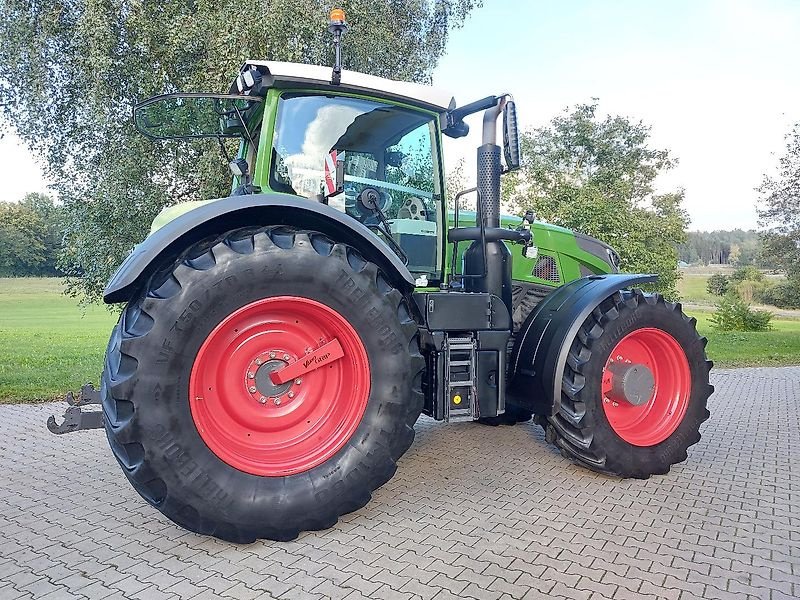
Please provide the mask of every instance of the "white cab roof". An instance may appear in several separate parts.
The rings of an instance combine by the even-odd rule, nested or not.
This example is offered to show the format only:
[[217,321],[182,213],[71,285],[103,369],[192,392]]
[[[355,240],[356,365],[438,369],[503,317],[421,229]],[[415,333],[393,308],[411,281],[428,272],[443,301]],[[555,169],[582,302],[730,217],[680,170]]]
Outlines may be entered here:
[[257,67],[266,79],[265,83],[270,86],[277,82],[293,84],[298,87],[306,85],[331,87],[361,93],[390,97],[414,105],[437,110],[442,112],[455,107],[455,102],[452,95],[432,87],[415,83],[392,80],[349,70],[341,70],[341,84],[337,86],[331,85],[332,67],[297,63],[270,61],[249,61],[242,67],[242,71],[250,67]]

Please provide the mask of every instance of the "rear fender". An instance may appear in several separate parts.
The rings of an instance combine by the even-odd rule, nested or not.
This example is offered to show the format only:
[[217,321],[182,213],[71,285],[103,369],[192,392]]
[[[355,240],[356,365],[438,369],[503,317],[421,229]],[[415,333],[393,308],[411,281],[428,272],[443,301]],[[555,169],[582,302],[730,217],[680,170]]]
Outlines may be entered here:
[[553,415],[561,398],[562,377],[571,345],[584,321],[601,302],[616,292],[627,287],[656,281],[657,275],[606,274],[590,276],[575,280],[559,288],[544,299],[528,317],[517,334],[510,361],[507,394],[509,402],[525,407],[540,415]]
[[282,225],[318,231],[327,235],[333,240],[351,245],[368,260],[377,264],[404,294],[411,294],[415,280],[407,268],[394,252],[362,223],[342,212],[323,204],[303,198],[281,194],[255,194],[229,197],[206,203],[177,217],[155,231],[136,247],[115,272],[104,291],[103,299],[107,303],[127,302],[161,264],[178,256],[193,244],[207,237],[241,227],[254,227],[272,225]]

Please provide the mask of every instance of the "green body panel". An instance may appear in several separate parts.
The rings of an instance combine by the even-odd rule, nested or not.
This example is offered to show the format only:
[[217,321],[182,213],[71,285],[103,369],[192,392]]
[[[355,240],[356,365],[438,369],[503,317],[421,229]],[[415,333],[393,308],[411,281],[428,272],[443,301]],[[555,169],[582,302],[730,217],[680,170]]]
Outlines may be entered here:
[[[197,201],[188,201],[164,208],[155,218],[152,222],[149,234],[153,233],[174,219],[194,209],[209,203],[220,201],[221,198],[216,199]],[[281,196],[296,197],[291,195],[280,192],[270,192],[270,193]]]
[[272,191],[269,187],[269,172],[272,152],[271,151],[279,99],[284,90],[274,89],[270,89],[267,93],[264,103],[264,110],[259,142],[259,148],[270,149],[266,152],[259,152],[256,156],[256,162],[253,168],[253,180],[254,184],[259,186],[266,191]]
[[[523,246],[516,244],[506,244],[512,254],[512,280],[528,282],[555,287],[579,278],[588,273],[595,274],[603,274],[612,272],[611,266],[605,261],[581,248],[573,231],[562,227],[541,222],[535,222],[531,225],[532,243],[539,249],[538,256],[550,256],[554,258],[559,274],[559,281],[552,281],[537,277],[533,274],[538,258],[531,259],[523,256]],[[523,223],[520,217],[509,215],[501,215],[501,227],[515,229]],[[459,211],[459,226],[474,226],[476,222],[474,211]],[[456,274],[461,272],[461,255],[469,246],[469,242],[463,242],[458,245],[458,255],[456,261]],[[448,244],[446,251],[446,268],[449,273],[452,257],[452,244]],[[448,217],[448,227],[454,227],[454,212],[450,211]]]
[[[558,270],[558,281],[539,278],[533,274],[538,258],[530,259],[522,255],[523,247],[517,244],[507,244],[512,256],[512,276],[514,280],[540,284],[554,288],[587,274],[600,274],[612,272],[612,267],[604,260],[582,249],[573,231],[564,228],[535,221],[530,227],[534,244],[538,249],[539,257],[551,255]],[[253,183],[269,193],[279,193],[270,188],[270,173],[272,157],[272,149],[278,105],[281,94],[287,91],[314,94],[326,93],[318,89],[283,89],[273,88],[268,90],[263,102],[263,112],[258,115],[261,119],[261,126],[258,135],[258,150],[266,150],[253,153],[247,141],[241,140],[238,156],[250,160]],[[153,221],[150,234],[173,219],[199,206],[216,200],[186,202],[165,208]],[[371,100],[377,100],[434,116],[438,114],[384,98],[345,93],[340,95]],[[450,274],[452,250],[452,244],[443,243],[438,255],[443,259],[442,268],[445,278]],[[437,135],[440,152],[438,159],[441,190],[444,190],[444,171],[441,154],[442,138],[440,123],[437,118]],[[501,215],[501,226],[514,229],[522,224],[522,218],[509,215]],[[460,211],[459,226],[475,225],[475,211]],[[459,243],[456,264],[456,273],[461,272],[461,256],[470,243]],[[447,227],[454,227],[453,211],[446,213],[443,199],[439,214],[448,214]],[[231,190],[235,189],[241,182],[234,176]],[[250,122],[252,128],[257,129],[258,122]],[[447,239],[444,234],[439,239]]]

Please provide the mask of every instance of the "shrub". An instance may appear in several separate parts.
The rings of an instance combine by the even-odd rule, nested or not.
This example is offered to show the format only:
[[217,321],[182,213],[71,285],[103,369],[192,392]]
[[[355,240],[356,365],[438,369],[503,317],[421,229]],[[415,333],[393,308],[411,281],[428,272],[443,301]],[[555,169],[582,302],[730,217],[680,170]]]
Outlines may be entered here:
[[785,309],[800,309],[800,281],[795,279],[780,283],[766,288],[757,296],[758,300],[762,303]]
[[710,294],[720,296],[724,295],[728,291],[729,283],[730,283],[729,278],[725,275],[720,273],[716,273],[709,278],[707,284],[707,290]]
[[764,280],[759,281],[745,280],[734,285],[731,290],[746,303],[752,303],[754,300],[760,302],[764,292],[769,286],[768,282]]
[[762,281],[764,277],[763,273],[757,268],[753,266],[746,266],[737,268],[730,278],[734,282],[740,282],[748,280],[751,281]]
[[732,293],[728,293],[717,302],[717,309],[710,319],[715,329],[722,331],[763,331],[771,329],[772,312],[751,309],[749,305]]

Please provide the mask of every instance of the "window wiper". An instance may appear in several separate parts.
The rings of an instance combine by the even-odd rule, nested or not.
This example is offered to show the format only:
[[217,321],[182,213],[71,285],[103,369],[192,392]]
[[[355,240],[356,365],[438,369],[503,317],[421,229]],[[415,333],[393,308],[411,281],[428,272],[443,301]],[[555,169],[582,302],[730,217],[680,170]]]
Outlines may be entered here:
[[395,252],[405,265],[408,265],[409,260],[407,255],[402,248],[384,228],[386,226],[375,224],[365,224],[367,228],[368,228],[382,234],[381,239],[385,239],[387,243]]
[[392,236],[388,219],[379,206],[380,194],[375,188],[367,187],[362,190],[358,197],[357,202],[359,202],[366,208],[376,213],[381,223],[382,227],[375,225],[367,226],[384,233],[388,243],[395,251],[404,263],[408,264],[408,256]]

